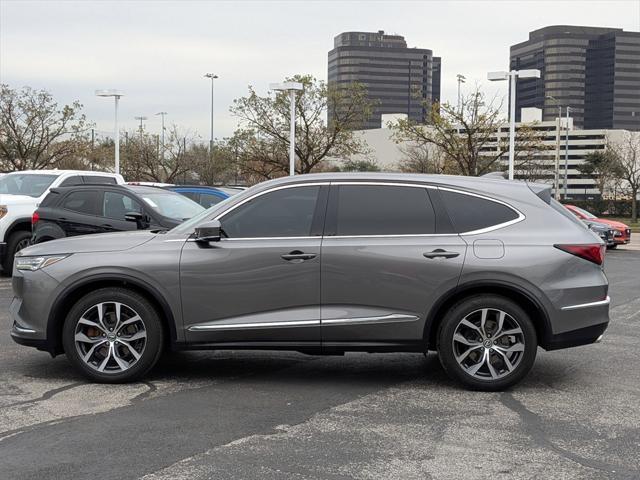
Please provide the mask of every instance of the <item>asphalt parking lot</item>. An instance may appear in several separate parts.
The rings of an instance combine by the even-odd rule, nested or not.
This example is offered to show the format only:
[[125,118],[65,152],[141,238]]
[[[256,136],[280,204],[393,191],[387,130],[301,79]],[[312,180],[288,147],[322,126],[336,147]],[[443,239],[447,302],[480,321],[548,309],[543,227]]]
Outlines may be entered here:
[[492,479],[533,478],[594,479],[606,478],[639,479],[640,471],[640,251],[620,250],[607,253],[606,266],[612,299],[611,324],[602,344],[554,352],[541,352],[529,377],[516,388],[502,393],[465,392],[446,377],[434,354],[349,354],[343,357],[317,357],[285,352],[199,352],[169,354],[143,383],[113,386],[89,384],[74,372],[64,356],[52,360],[47,354],[16,345],[9,338],[10,321],[7,312],[12,293],[9,279],[0,280],[0,439],[0,479],[106,479],[305,478]]

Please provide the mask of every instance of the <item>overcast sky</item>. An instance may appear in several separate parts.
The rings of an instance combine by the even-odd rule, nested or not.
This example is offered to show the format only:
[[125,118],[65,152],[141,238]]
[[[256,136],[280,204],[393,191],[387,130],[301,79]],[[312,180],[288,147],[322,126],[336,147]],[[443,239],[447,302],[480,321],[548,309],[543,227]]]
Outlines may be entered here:
[[510,45],[527,39],[529,31],[548,25],[561,24],[616,27],[640,31],[640,0],[498,1],[288,1],[104,1],[56,1],[0,0],[0,81],[16,88],[25,85],[50,90],[61,104],[78,99],[84,106],[87,115],[104,134],[113,129],[113,100],[94,97],[94,89],[119,88],[127,94],[121,101],[121,125],[132,130],[137,126],[133,116],[147,115],[147,130],[160,131],[160,117],[153,115],[160,111],[168,111],[167,121],[196,132],[209,139],[210,83],[202,74],[212,71],[220,76],[215,85],[215,136],[219,138],[233,133],[236,121],[228,112],[232,100],[245,94],[249,84],[265,94],[269,83],[297,73],[310,73],[326,81],[328,52],[333,46],[333,37],[343,31],[383,31],[404,35],[410,47],[428,48],[442,58],[442,99],[455,101],[457,72],[466,75],[470,86],[479,81],[491,93],[506,94],[506,83],[487,85],[486,71],[507,69]]

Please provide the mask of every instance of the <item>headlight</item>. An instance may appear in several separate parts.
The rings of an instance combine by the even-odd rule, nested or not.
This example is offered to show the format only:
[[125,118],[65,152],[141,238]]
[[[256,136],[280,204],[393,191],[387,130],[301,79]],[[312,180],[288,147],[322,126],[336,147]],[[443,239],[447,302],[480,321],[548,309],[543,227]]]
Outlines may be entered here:
[[24,257],[16,256],[15,259],[15,265],[17,270],[23,270],[34,271],[48,266],[58,262],[69,256],[70,255],[49,255],[47,256],[22,256]]
[[0,219],[4,217],[8,213],[8,209],[6,205],[0,205]]

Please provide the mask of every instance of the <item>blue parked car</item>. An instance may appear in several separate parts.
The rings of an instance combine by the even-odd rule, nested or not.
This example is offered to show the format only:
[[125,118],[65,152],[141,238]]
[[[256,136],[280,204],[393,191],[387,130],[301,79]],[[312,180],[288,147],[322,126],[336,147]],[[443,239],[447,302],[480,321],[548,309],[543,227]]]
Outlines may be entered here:
[[209,208],[212,206],[217,204],[236,193],[240,192],[241,190],[234,191],[234,190],[222,187],[221,188],[206,186],[175,185],[164,187],[167,189],[181,194],[198,203],[205,208]]

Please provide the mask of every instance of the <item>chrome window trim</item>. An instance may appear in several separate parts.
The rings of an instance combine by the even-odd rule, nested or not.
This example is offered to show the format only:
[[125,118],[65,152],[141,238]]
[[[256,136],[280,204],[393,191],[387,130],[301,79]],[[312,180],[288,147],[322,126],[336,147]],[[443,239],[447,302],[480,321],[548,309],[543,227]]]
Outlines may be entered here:
[[[419,188],[449,191],[455,193],[471,196],[498,203],[512,210],[518,214],[518,218],[513,220],[481,229],[457,233],[433,234],[384,234],[360,235],[308,236],[278,237],[248,237],[226,238],[225,241],[258,240],[280,240],[326,238],[362,238],[427,237],[468,236],[491,232],[523,221],[526,217],[523,213],[508,203],[491,197],[454,188],[428,184],[414,183],[407,183],[395,181],[333,181],[300,183],[277,186],[257,193],[232,206],[212,219],[220,221],[226,215],[242,205],[256,198],[271,192],[289,188],[296,188],[308,186],[345,185],[389,186]],[[193,238],[186,241],[194,241]]]
[[571,305],[562,307],[561,310],[565,311],[569,311],[587,308],[602,306],[609,305],[610,303],[610,298],[608,295],[604,300],[580,304]]
[[321,325],[343,325],[374,324],[387,323],[410,322],[419,320],[419,316],[404,314],[391,314],[382,316],[362,317],[344,318],[328,319],[321,319]]
[[301,320],[299,321],[264,322],[242,323],[235,323],[199,324],[188,327],[188,331],[195,332],[202,331],[225,330],[261,329],[303,326],[320,326],[320,320]]

